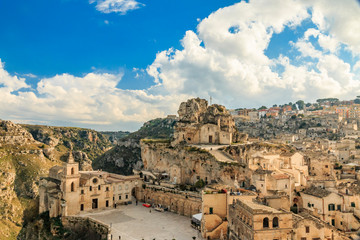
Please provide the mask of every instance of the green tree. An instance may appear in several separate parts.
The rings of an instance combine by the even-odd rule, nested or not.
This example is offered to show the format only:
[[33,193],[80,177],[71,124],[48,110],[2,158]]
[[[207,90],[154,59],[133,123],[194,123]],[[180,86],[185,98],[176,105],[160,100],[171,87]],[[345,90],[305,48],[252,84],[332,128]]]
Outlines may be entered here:
[[302,110],[304,109],[305,104],[303,100],[298,100],[296,103],[299,109]]
[[257,110],[263,110],[268,108],[266,106],[262,106]]

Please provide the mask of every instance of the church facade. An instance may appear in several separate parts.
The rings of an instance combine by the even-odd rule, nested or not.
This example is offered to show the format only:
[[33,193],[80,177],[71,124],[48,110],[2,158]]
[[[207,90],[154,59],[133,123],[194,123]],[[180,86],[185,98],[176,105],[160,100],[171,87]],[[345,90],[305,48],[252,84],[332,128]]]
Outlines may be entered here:
[[135,193],[135,188],[142,186],[140,176],[136,175],[132,176],[126,176],[110,173],[103,171],[79,171],[79,164],[75,162],[70,151],[68,161],[61,166],[54,166],[49,171],[49,176],[40,179],[39,190],[39,214],[48,210],[51,217],[76,215],[86,211],[91,211],[99,209],[116,208],[117,205],[124,204],[130,202]]

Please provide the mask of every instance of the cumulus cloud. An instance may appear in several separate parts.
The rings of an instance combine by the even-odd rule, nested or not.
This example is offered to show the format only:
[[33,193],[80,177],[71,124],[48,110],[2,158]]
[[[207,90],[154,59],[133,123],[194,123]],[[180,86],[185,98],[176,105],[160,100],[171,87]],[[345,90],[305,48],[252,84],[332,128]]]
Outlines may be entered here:
[[[359,26],[360,8],[355,1],[338,2],[334,0],[330,1],[280,1],[255,0],[248,3],[243,2],[224,8],[220,9],[199,23],[196,33],[192,31],[188,31],[182,40],[183,50],[171,49],[158,53],[154,62],[148,67],[148,71],[163,88],[174,93],[189,93],[195,96],[207,97],[211,95],[218,101],[231,107],[246,106],[257,106],[261,104],[278,103],[296,100],[300,98],[310,101],[320,97],[334,96],[346,99],[359,93],[359,76],[352,72],[352,66],[343,60],[339,54],[339,49],[349,50],[356,57],[360,41],[354,39],[360,31],[351,35]],[[269,59],[265,52],[274,34],[281,33],[286,26],[295,31],[305,20],[312,21],[317,27],[308,30],[294,42],[290,43],[293,52],[275,59]],[[298,51],[298,55],[294,54],[294,50]]]
[[0,117],[17,121],[38,122],[49,124],[69,123],[76,126],[87,126],[98,129],[129,129],[134,130],[138,128],[143,122],[154,118],[167,116],[165,114],[176,112],[177,108],[177,103],[188,98],[188,95],[161,95],[152,93],[153,90],[123,90],[115,87],[122,78],[122,74],[94,73],[90,73],[80,77],[67,74],[62,74],[49,78],[41,79],[38,83],[35,89],[28,89],[15,94],[14,91],[24,88],[29,88],[24,79],[16,76],[11,76],[4,68],[4,64],[0,64],[0,71],[0,92]]
[[106,13],[115,13],[126,14],[128,11],[137,9],[145,5],[141,3],[134,0],[90,0],[89,3],[91,4],[95,3],[96,5],[96,9],[101,12]]

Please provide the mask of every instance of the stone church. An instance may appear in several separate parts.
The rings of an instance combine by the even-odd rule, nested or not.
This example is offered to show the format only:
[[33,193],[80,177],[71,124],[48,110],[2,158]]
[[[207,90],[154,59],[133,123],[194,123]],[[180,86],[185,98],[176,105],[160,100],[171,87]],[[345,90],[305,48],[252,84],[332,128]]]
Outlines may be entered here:
[[62,166],[54,166],[49,171],[49,176],[40,179],[39,190],[39,213],[49,211],[50,218],[51,217],[76,215],[84,211],[91,211],[99,209],[114,208],[118,205],[130,202],[135,193],[135,188],[141,186],[141,180],[138,175],[130,176],[126,176],[110,173],[103,171],[79,171],[79,164],[75,162],[71,150],[68,159]]
[[181,142],[185,142],[189,144],[224,144],[228,145],[237,141],[238,133],[235,127],[235,123],[231,115],[225,107],[221,105],[215,104],[208,106],[208,102],[204,99],[194,98],[180,104],[178,112],[179,116],[179,120],[175,128],[173,146]]

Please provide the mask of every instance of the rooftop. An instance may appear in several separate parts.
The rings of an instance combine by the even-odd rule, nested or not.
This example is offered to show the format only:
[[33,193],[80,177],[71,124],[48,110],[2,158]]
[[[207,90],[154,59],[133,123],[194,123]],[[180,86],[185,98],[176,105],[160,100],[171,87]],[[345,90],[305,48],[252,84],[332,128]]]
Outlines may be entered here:
[[327,196],[331,194],[331,192],[325,189],[318,187],[312,186],[308,188],[303,191],[303,193],[314,196],[320,198],[326,197]]

